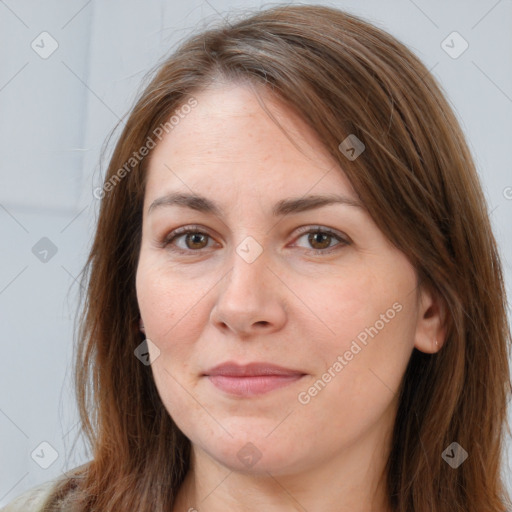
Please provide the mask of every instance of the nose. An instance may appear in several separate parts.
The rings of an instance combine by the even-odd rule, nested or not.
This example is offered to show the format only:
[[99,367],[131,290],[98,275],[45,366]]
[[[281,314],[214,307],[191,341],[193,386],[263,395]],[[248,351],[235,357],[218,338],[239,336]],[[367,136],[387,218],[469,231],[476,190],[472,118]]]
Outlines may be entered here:
[[217,287],[218,295],[210,316],[211,322],[218,328],[226,333],[230,332],[240,338],[245,338],[255,335],[268,334],[282,328],[286,324],[285,292],[286,288],[282,281],[276,276],[277,272],[269,267],[270,262],[264,251],[253,262],[248,262],[235,251],[233,258],[233,266],[224,277]]

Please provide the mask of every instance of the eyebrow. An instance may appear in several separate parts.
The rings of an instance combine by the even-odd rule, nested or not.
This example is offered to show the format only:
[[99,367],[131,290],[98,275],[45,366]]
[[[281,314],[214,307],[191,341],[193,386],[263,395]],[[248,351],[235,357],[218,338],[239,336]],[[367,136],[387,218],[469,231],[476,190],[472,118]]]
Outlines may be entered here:
[[[274,206],[272,210],[272,216],[277,217],[287,215],[293,213],[298,213],[315,209],[332,204],[341,204],[358,208],[364,209],[363,205],[358,201],[345,196],[333,194],[327,195],[314,195],[298,198],[289,198],[278,201]],[[154,200],[149,207],[147,213],[148,215],[157,208],[162,207],[181,206],[205,213],[209,213],[220,217],[224,217],[224,211],[222,207],[213,201],[201,195],[192,193],[179,193],[178,192],[168,194]]]

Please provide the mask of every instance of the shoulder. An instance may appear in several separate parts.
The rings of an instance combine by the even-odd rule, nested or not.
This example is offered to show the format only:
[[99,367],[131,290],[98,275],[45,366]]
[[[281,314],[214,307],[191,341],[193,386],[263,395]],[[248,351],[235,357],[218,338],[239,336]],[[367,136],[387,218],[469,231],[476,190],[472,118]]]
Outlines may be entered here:
[[9,503],[4,508],[0,508],[0,512],[40,512],[47,499],[50,497],[58,482],[52,480],[39,485],[28,490]]
[[68,499],[73,501],[79,486],[80,480],[82,480],[88,469],[89,464],[87,463],[77,467],[54,479],[45,482],[26,491],[3,507],[0,512],[41,512],[49,500],[51,502],[52,510],[68,510]]

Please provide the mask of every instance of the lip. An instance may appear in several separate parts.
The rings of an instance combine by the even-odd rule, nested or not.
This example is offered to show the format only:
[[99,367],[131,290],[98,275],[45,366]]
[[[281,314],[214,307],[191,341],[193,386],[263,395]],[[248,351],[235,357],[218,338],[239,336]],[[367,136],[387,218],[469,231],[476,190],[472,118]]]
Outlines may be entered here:
[[204,375],[211,376],[245,377],[268,376],[289,376],[304,375],[303,371],[287,368],[266,362],[256,362],[240,365],[229,360],[228,362],[222,363],[204,372]]
[[219,389],[229,394],[241,397],[253,396],[269,392],[287,386],[300,379],[306,374],[301,371],[287,368],[264,362],[255,362],[244,365],[239,365],[233,362],[227,362],[216,366],[202,374],[207,377],[209,381]]

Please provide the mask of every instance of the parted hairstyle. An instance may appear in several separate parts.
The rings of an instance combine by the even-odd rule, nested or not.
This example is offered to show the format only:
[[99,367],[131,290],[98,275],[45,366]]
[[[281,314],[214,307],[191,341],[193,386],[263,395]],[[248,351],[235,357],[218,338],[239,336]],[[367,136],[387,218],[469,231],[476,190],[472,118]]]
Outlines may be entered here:
[[[479,177],[459,123],[434,77],[409,49],[386,32],[355,16],[327,6],[287,5],[250,12],[231,23],[227,21],[191,35],[156,68],[132,108],[111,157],[105,178],[95,236],[84,270],[76,351],[76,392],[83,430],[92,460],[67,474],[48,501],[46,510],[169,512],[189,467],[190,441],[177,427],[159,398],[150,367],[140,363],[133,352],[145,338],[139,331],[135,278],[141,241],[142,209],[149,156],[130,161],[174,114],[216,79],[262,85],[291,107],[313,128],[344,172],[379,229],[414,265],[422,285],[429,287],[446,307],[446,339],[441,350],[431,355],[414,349],[401,383],[398,408],[386,472],[390,508],[397,512],[504,512],[511,505],[501,472],[510,382],[510,336],[501,263]],[[338,147],[352,133],[365,143],[365,150],[357,159],[348,159]],[[441,456],[452,442],[457,442],[470,454],[455,470]]]

